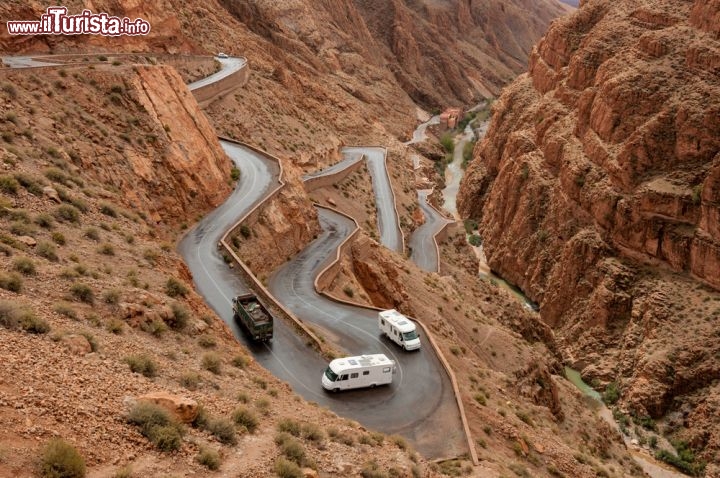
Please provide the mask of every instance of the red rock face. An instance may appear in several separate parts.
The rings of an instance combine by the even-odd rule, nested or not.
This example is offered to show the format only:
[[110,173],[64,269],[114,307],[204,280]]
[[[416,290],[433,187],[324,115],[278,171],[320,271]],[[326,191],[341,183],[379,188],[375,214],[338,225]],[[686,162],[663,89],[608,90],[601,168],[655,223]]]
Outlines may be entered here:
[[556,329],[568,359],[582,368],[585,377],[621,381],[625,403],[639,412],[662,416],[692,395],[710,396],[717,370],[719,313],[714,305],[720,283],[720,20],[720,4],[717,0],[677,1],[586,1],[576,13],[556,21],[530,56],[529,73],[518,78],[494,104],[492,125],[484,141],[477,146],[457,201],[463,216],[479,219],[490,266],[541,303],[542,318]]

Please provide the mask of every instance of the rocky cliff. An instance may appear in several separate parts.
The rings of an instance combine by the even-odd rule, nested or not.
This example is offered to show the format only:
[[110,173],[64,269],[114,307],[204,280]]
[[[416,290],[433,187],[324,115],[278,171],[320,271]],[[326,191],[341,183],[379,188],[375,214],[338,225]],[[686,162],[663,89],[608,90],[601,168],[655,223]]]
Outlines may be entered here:
[[683,1],[608,1],[587,0],[576,13],[555,22],[531,54],[529,71],[507,88],[494,107],[492,124],[486,139],[477,146],[458,198],[460,213],[479,220],[490,265],[540,303],[542,318],[557,330],[567,359],[582,369],[585,378],[619,382],[625,406],[636,413],[658,418],[671,414],[668,424],[712,462],[720,444],[717,423],[718,361],[720,262],[720,153],[720,2],[709,0]]

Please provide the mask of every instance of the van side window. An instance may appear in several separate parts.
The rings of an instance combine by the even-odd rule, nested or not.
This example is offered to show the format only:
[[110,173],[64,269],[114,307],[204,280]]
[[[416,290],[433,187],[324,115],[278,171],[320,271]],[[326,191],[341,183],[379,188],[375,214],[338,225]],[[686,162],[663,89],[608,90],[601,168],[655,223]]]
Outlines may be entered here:
[[363,371],[363,376],[366,376],[370,374],[370,372],[368,371]]
[[381,319],[381,324],[384,325],[385,325],[385,321]]
[[391,369],[391,367],[386,367],[382,369],[383,373],[390,373]]
[[341,375],[340,379],[341,381],[348,380],[348,375],[346,374],[342,375]]
[[357,373],[351,373],[350,376],[351,379],[355,379],[358,378],[359,374]]

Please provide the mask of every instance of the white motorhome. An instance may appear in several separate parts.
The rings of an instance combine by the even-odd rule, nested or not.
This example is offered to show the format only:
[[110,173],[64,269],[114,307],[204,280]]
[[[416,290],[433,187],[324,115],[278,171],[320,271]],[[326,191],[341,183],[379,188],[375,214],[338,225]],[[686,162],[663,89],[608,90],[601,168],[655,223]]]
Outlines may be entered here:
[[383,354],[366,355],[342,358],[332,360],[322,376],[322,385],[326,390],[335,391],[391,384],[396,363]]
[[406,350],[414,350],[419,349],[421,345],[418,333],[414,322],[394,309],[381,311],[378,314],[378,321],[380,330],[394,342],[402,347]]

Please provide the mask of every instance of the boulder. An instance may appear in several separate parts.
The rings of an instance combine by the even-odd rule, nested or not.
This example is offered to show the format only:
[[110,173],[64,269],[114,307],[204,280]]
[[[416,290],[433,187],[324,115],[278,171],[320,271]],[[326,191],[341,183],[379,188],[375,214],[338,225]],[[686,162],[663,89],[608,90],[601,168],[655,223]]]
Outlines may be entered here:
[[71,334],[73,335],[67,335],[62,338],[62,342],[68,349],[73,355],[83,356],[87,354],[92,352],[92,347],[87,338],[81,335]]
[[191,423],[197,417],[198,411],[198,403],[192,399],[171,394],[167,392],[162,391],[144,395],[138,398],[138,401],[142,401],[154,403],[168,410],[181,421],[185,423]]
[[37,242],[33,237],[27,236],[18,236],[17,240],[27,246],[32,247],[36,246]]
[[57,203],[61,203],[61,199],[60,199],[57,191],[51,186],[46,186],[41,190],[43,190],[43,194],[53,201]]

